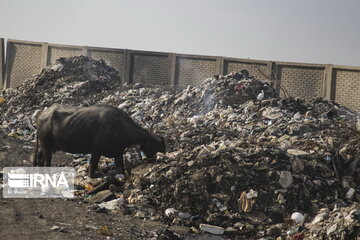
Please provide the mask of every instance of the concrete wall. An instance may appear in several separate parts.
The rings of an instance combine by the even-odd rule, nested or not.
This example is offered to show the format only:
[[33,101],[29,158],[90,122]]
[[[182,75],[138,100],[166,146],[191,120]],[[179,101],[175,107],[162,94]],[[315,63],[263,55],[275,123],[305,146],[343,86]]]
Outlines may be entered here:
[[42,58],[42,44],[40,43],[25,42],[19,41],[7,41],[6,62],[6,74],[4,87],[15,87],[21,84],[28,78],[35,74],[39,73],[42,68],[41,64]]
[[271,78],[272,66],[272,62],[270,61],[262,61],[256,60],[242,59],[226,58],[224,61],[224,74],[226,74],[230,73],[234,71],[238,71],[244,69],[246,69],[250,74],[251,75],[256,77],[260,79],[269,78]]
[[5,52],[4,39],[2,38],[0,38],[0,89],[3,89],[5,76]]
[[331,97],[334,100],[338,103],[343,105],[351,109],[356,110],[360,112],[360,68],[351,68],[344,66],[333,66],[332,71],[333,86],[332,90]]
[[157,85],[170,85],[171,83],[169,77],[170,62],[169,61],[169,54],[165,53],[148,52],[138,51],[132,51],[130,59],[130,70],[129,83],[139,83]]
[[61,57],[68,57],[77,56],[82,54],[82,48],[80,47],[73,47],[69,46],[67,47],[50,45],[48,47],[48,53],[47,64],[49,64],[53,62],[57,59]]
[[234,71],[246,69],[254,76],[260,79],[269,80],[282,96],[305,97],[325,97],[335,101],[349,108],[360,112],[360,67],[340,66],[317,64],[279,62],[234,58],[229,58],[218,56],[206,56],[171,53],[143,51],[134,50],[64,45],[14,40],[7,40],[7,47],[5,69],[2,67],[4,47],[4,40],[0,38],[0,76],[5,75],[1,84],[1,88],[16,87],[35,74],[39,73],[42,68],[50,64],[57,58],[81,55],[89,56],[95,59],[102,59],[109,65],[115,68],[119,73],[122,82],[131,83],[139,83],[157,85],[195,85],[199,84],[208,77],[219,74],[224,75]]
[[102,59],[110,66],[114,67],[118,72],[122,79],[124,78],[125,62],[125,55],[126,51],[123,49],[116,49],[98,48],[90,47],[88,48],[84,47],[83,52],[82,54],[93,58],[94,59],[98,59],[96,60]]
[[284,90],[280,90],[281,96],[293,96],[306,98],[319,97],[325,97],[325,65],[307,64],[296,63],[276,62],[276,66],[277,70],[276,77],[279,80],[278,87]]
[[197,85],[207,78],[212,76],[217,73],[217,66],[216,68],[217,59],[215,58],[200,56],[192,55],[194,56],[188,55],[176,55],[175,78],[175,85]]

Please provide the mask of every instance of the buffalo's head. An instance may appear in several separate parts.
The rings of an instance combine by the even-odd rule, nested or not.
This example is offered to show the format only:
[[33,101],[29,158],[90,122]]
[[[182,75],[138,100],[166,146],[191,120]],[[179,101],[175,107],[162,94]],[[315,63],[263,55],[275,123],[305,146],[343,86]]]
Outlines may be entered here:
[[153,159],[155,157],[156,153],[160,152],[165,153],[166,149],[166,145],[165,140],[163,137],[156,135],[153,131],[153,124],[150,128],[149,133],[149,139],[140,145],[140,150],[144,152],[147,158]]

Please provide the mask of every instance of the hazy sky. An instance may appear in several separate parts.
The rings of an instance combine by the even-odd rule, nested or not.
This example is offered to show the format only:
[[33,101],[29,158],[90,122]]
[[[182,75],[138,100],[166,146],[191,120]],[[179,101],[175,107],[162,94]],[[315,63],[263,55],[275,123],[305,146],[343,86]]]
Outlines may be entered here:
[[0,0],[0,37],[6,38],[66,44],[133,49],[245,58],[266,60],[339,64],[360,66],[360,0],[215,0],[116,0],[112,1],[104,0]]

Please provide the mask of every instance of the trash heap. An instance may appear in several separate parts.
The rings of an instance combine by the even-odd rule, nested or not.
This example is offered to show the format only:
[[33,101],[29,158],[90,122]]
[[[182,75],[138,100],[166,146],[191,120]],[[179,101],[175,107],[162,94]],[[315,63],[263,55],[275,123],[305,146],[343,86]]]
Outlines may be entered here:
[[[310,236],[314,239],[320,239],[341,234],[346,226],[345,238],[360,233],[358,213],[351,210],[359,208],[354,202],[360,202],[360,173],[359,169],[360,129],[359,115],[339,105],[324,99],[281,98],[268,82],[251,77],[246,70],[206,79],[201,85],[177,89],[166,89],[144,86],[140,84],[129,86],[120,85],[114,70],[103,63],[84,57],[76,57],[67,59],[59,59],[51,66],[16,89],[10,91],[4,95],[6,102],[0,104],[2,125],[8,132],[25,140],[34,139],[34,121],[37,112],[54,103],[70,104],[80,106],[99,104],[111,104],[123,109],[144,128],[155,122],[155,131],[167,140],[167,154],[158,154],[156,162],[148,162],[134,149],[125,153],[125,165],[128,171],[126,182],[114,178],[114,161],[105,157],[100,160],[98,171],[102,178],[91,179],[86,177],[89,156],[76,156],[71,164],[78,173],[76,179],[78,197],[93,204],[94,211],[121,211],[139,218],[145,218],[189,226],[194,233],[204,232],[233,235],[247,239],[254,237],[268,239],[291,237],[297,239]],[[311,220],[323,211],[328,211],[327,220],[321,220],[315,234]],[[342,217],[349,220],[333,228],[329,219]],[[93,66],[92,71],[88,74],[86,66]],[[261,100],[257,97],[262,91],[265,95]],[[49,84],[45,80],[45,76],[49,76]]]
[[325,208],[321,209],[316,217],[312,221],[308,226],[307,235],[307,239],[319,239],[320,235],[328,239],[338,240],[339,239],[343,240],[350,239],[355,239],[360,236],[358,230],[360,226],[360,204],[356,203],[351,206],[340,209],[335,208],[332,212]]
[[[156,89],[139,87],[105,98],[103,102],[117,105],[128,112],[143,125],[147,122],[157,122],[157,132],[168,140],[168,154],[158,156],[158,163],[143,165],[132,169],[124,188],[132,190],[121,196],[127,204],[124,211],[132,214],[137,217],[159,219],[173,223],[199,227],[204,223],[219,226],[228,232],[245,236],[261,236],[277,237],[283,234],[294,235],[303,230],[285,231],[291,228],[292,222],[285,221],[296,211],[312,217],[322,208],[332,209],[338,206],[344,206],[360,200],[359,190],[360,178],[358,164],[360,137],[356,126],[358,115],[338,105],[323,99],[308,100],[287,98],[282,100],[267,83],[247,76],[236,78],[232,74],[219,78],[211,78],[204,81],[200,86],[187,88],[177,94],[164,92]],[[265,98],[259,103],[257,96],[263,89]],[[360,231],[356,226],[353,231]]]
[[6,89],[4,95],[0,101],[0,107],[2,127],[10,131],[11,135],[19,137],[26,140],[30,140],[35,136],[31,134],[34,130],[36,115],[29,117],[37,110],[42,110],[46,107],[48,107],[55,103],[73,105],[89,106],[94,104],[101,99],[104,91],[108,91],[120,85],[121,80],[117,72],[114,68],[110,67],[102,60],[94,60],[85,56],[77,56],[69,58],[59,58],[51,65],[45,68],[38,74],[28,79],[19,87]]

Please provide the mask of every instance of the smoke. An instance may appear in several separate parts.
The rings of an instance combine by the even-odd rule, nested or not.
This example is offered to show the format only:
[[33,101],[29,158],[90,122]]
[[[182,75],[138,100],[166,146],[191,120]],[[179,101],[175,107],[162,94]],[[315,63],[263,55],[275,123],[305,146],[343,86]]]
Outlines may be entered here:
[[206,114],[208,112],[212,110],[214,110],[213,109],[215,105],[215,94],[214,90],[211,89],[210,91],[204,91],[204,94],[202,100],[203,105],[204,103],[205,109],[204,108]]

